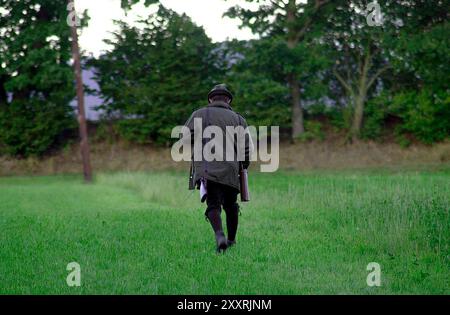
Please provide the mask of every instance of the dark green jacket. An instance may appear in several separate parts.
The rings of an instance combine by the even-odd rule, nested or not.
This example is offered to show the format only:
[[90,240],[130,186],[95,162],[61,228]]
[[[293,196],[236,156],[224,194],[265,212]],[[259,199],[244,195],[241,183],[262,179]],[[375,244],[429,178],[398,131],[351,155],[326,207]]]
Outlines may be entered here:
[[[202,177],[209,180],[236,188],[238,190],[240,190],[239,177],[239,163],[242,163],[244,168],[248,168],[250,161],[250,155],[253,148],[251,137],[247,134],[245,137],[245,161],[241,162],[237,161],[237,149],[235,141],[234,156],[234,161],[226,161],[226,137],[231,137],[226,132],[226,127],[231,126],[235,127],[240,126],[247,129],[247,122],[241,115],[233,111],[230,105],[224,102],[217,101],[212,103],[207,106],[197,110],[193,113],[185,125],[190,129],[192,142],[194,138],[194,118],[202,118],[203,126],[203,131],[207,125],[217,126],[222,129],[224,135],[223,144],[223,161],[218,161],[214,160],[209,162],[205,160],[197,161],[192,157],[191,171],[189,181],[189,189],[194,189]],[[210,140],[206,138],[206,142]],[[194,152],[192,145],[192,153]],[[202,147],[204,147],[204,141]]]

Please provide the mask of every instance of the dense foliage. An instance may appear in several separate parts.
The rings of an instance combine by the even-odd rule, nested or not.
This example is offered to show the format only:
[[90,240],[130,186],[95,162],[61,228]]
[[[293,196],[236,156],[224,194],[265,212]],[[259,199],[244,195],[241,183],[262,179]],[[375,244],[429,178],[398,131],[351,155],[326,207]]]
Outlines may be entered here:
[[[450,95],[449,91],[450,79],[448,68],[450,61],[450,40],[448,35],[450,31],[450,25],[448,21],[434,25],[434,21],[421,30],[403,34],[396,43],[396,54],[402,57],[395,61],[395,66],[401,71],[408,73],[407,81],[399,87],[394,86],[389,91],[392,95],[391,112],[401,118],[404,123],[397,127],[399,133],[410,133],[423,142],[430,143],[443,140],[450,135]],[[434,20],[438,17],[434,16]]]
[[76,126],[72,110],[69,104],[74,95],[73,80],[73,74],[69,61],[71,57],[70,29],[66,22],[67,14],[67,9],[65,1],[36,0],[22,1],[0,0],[0,7],[0,79],[1,83],[0,104],[0,140],[6,152],[14,155],[25,156],[44,153],[57,142],[61,134],[65,131]]
[[[252,32],[260,36],[263,43],[268,42],[274,44],[268,49],[257,50],[263,55],[270,60],[271,68],[275,67],[279,82],[289,87],[289,95],[291,118],[291,139],[299,138],[305,132],[304,115],[304,108],[308,97],[305,93],[311,83],[311,76],[320,79],[321,54],[317,53],[319,47],[324,45],[317,40],[322,36],[327,19],[334,13],[336,7],[343,1],[311,0],[306,1],[286,0],[274,0],[270,1],[254,0],[246,0],[245,2],[259,5],[256,9],[250,9],[241,4],[233,7],[226,12],[227,17],[238,18],[241,22],[241,26],[250,28]],[[267,64],[261,64],[257,67],[266,67]]]
[[[240,20],[241,26],[249,28],[260,39],[214,43],[187,15],[181,15],[158,4],[157,0],[141,0],[146,5],[155,5],[155,13],[132,25],[118,21],[119,29],[109,42],[112,50],[87,64],[95,69],[106,119],[114,120],[121,136],[133,142],[166,144],[171,141],[170,134],[173,127],[184,122],[193,110],[206,104],[206,94],[213,85],[225,81],[236,95],[233,106],[255,125],[278,125],[294,138],[324,137],[320,124],[310,118],[327,116],[333,125],[345,131],[350,138],[381,139],[390,131],[403,145],[416,140],[427,143],[445,140],[449,136],[450,108],[448,65],[450,61],[449,19],[450,5],[448,1],[377,1],[381,10],[381,22],[376,25],[368,25],[373,1],[365,0],[339,1],[313,0],[304,1],[286,0],[247,0],[223,13],[228,17]],[[20,1],[0,0],[0,150],[16,156],[41,155],[65,138],[65,132],[76,127],[73,110],[69,105],[74,96],[73,73],[70,64],[70,31],[66,22],[67,12],[66,1],[34,0]],[[123,9],[128,10],[140,0],[120,0]]]
[[108,113],[119,117],[119,132],[127,139],[141,143],[148,143],[154,141],[158,143],[165,143],[169,141],[172,128],[176,125],[183,124],[193,110],[207,104],[206,93],[214,82],[214,76],[217,75],[216,62],[213,54],[214,46],[206,35],[203,29],[197,26],[185,15],[180,15],[161,6],[156,14],[141,22],[140,28],[130,26],[119,21],[120,31],[116,33],[114,41],[110,41],[114,49],[91,64],[97,69],[97,78],[101,88],[101,94],[108,103],[104,108]]

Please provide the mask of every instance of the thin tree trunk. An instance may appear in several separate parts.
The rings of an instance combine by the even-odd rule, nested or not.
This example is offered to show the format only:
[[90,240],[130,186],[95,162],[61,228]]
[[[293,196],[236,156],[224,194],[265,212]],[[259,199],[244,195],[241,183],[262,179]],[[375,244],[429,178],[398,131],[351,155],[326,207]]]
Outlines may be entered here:
[[292,140],[294,140],[304,133],[304,122],[303,109],[301,104],[300,91],[300,87],[295,75],[291,74],[289,78],[289,85],[291,90],[292,102]]
[[[291,106],[292,110],[292,115],[291,119],[292,123],[292,131],[291,136],[293,141],[297,138],[304,133],[304,121],[303,110],[301,102],[300,88],[296,73],[291,73],[288,77],[288,82],[290,89],[292,102]],[[296,18],[296,9],[297,11],[295,0],[289,0],[289,3],[287,5],[287,12],[288,34],[287,45],[289,49],[293,49],[297,46],[298,42],[296,31],[293,25],[295,24]]]
[[351,135],[354,141],[355,140],[360,137],[360,135],[362,127],[364,112],[365,95],[358,95],[355,100],[353,121],[351,131]]
[[366,98],[368,87],[368,75],[369,69],[371,65],[371,56],[370,50],[366,53],[364,63],[362,64],[361,73],[359,84],[358,91],[355,98],[353,124],[352,123],[351,134],[353,141],[360,137],[363,122],[365,102],[366,102]]
[[[80,146],[83,164],[84,178],[86,182],[92,182],[92,170],[90,160],[90,155],[88,139],[88,134],[86,121],[85,116],[84,93],[83,86],[81,65],[79,48],[78,44],[78,40],[77,27],[75,23],[71,25],[72,48],[72,52],[74,63],[74,68],[76,84],[76,91],[78,107],[78,111],[79,131],[81,140],[80,142]],[[74,2],[73,0],[68,0],[68,4],[72,5],[73,10],[75,11]]]

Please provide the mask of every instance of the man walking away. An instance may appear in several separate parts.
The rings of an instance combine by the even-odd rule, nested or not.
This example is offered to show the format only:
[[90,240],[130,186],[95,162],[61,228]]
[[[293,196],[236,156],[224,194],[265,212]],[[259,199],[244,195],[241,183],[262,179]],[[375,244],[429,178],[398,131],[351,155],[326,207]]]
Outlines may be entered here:
[[[250,154],[254,147],[249,133],[230,133],[226,127],[238,127],[247,128],[247,121],[232,109],[231,104],[233,100],[233,96],[224,83],[214,87],[208,94],[208,105],[195,111],[186,123],[195,139],[194,130],[194,118],[202,118],[203,130],[208,126],[216,126],[220,128],[224,136],[222,149],[223,157],[221,161],[217,160],[207,161],[203,155],[201,161],[192,160],[189,189],[206,188],[206,199],[207,207],[205,215],[210,223],[215,234],[218,252],[223,252],[229,247],[235,244],[238,225],[239,206],[237,202],[237,196],[240,192],[239,173],[240,167],[247,169],[250,164]],[[226,214],[226,221],[228,238],[226,238],[222,227],[221,212],[222,206]],[[227,161],[227,147],[234,150],[233,159]],[[239,157],[239,143],[243,144],[244,158]],[[206,141],[201,134],[202,142],[202,152]],[[227,146],[227,141],[231,141],[232,146]]]

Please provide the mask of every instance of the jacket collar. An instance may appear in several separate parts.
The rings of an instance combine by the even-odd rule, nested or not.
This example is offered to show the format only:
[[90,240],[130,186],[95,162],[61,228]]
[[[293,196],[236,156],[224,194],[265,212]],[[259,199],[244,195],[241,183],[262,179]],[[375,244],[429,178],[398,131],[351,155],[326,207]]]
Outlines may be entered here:
[[208,105],[208,106],[215,107],[221,107],[232,110],[232,108],[228,103],[221,101],[216,101],[214,102],[213,102],[209,104]]

